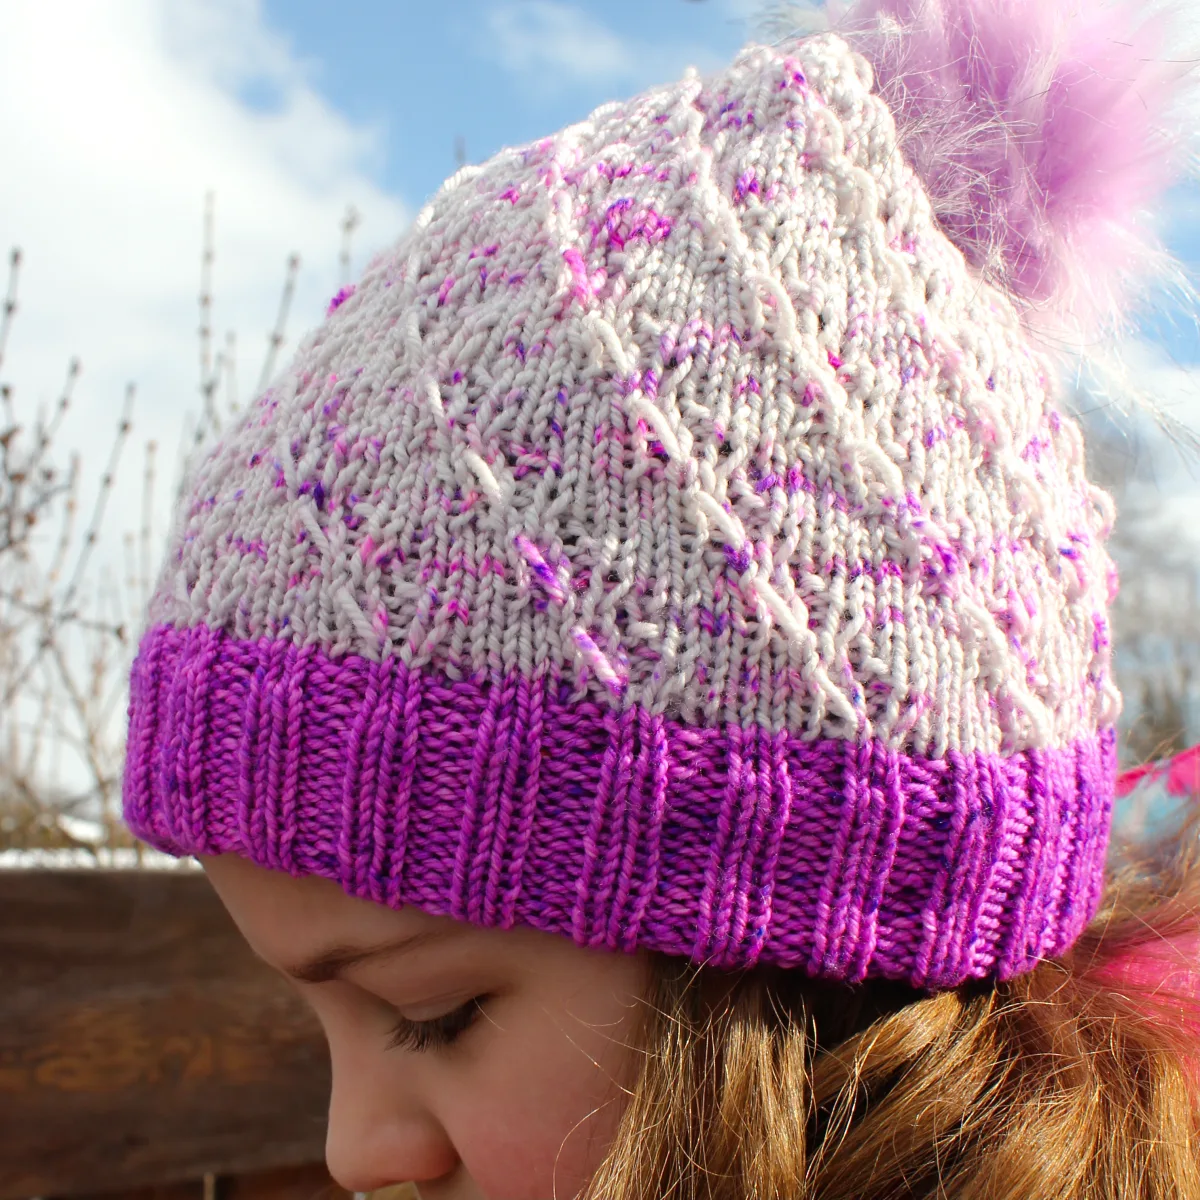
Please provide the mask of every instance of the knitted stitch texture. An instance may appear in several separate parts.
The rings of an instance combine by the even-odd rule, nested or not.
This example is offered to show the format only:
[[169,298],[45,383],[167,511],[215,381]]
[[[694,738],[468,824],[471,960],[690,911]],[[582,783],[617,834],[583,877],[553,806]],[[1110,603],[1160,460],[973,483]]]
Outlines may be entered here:
[[772,47],[748,46],[725,72],[654,89],[449,179],[397,244],[336,298],[291,365],[196,470],[132,676],[125,807],[134,832],[172,854],[236,852],[270,868],[331,877],[351,894],[500,927],[519,922],[618,950],[648,947],[728,968],[768,961],[840,981],[881,975],[932,988],[1020,972],[1070,945],[1097,908],[1113,799],[1115,692],[1105,614],[1115,576],[1104,548],[1112,506],[1085,478],[1081,432],[1056,406],[1057,385],[1004,294],[981,283],[937,225],[863,59],[829,34]]

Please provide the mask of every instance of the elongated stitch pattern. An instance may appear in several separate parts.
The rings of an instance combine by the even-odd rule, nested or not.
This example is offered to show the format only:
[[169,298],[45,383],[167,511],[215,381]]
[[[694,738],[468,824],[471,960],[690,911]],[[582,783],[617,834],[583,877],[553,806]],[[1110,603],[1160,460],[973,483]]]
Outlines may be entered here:
[[1115,576],[1105,549],[1112,505],[1085,477],[1082,435],[1058,407],[1054,370],[1033,350],[1010,297],[981,280],[938,225],[864,59],[830,34],[744,51],[725,72],[661,87],[454,176],[353,288],[342,289],[290,365],[196,470],[133,676],[126,818],[140,837],[174,853],[237,852],[269,867],[335,878],[350,894],[502,927],[518,922],[624,952],[646,946],[730,967],[772,962],[847,981],[877,974],[933,987],[1021,971],[1073,942],[1097,906],[1113,795],[1115,691],[1106,616]]

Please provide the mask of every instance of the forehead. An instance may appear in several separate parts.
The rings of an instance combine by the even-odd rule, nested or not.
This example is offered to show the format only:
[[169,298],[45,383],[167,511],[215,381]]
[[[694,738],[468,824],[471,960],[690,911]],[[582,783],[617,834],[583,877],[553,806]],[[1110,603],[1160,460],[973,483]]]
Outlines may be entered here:
[[316,951],[333,945],[355,947],[418,934],[457,924],[448,918],[431,916],[409,905],[397,910],[346,895],[334,881],[315,877],[298,877],[265,868],[233,855],[200,858],[206,874],[247,941],[262,958],[276,966],[298,961]]

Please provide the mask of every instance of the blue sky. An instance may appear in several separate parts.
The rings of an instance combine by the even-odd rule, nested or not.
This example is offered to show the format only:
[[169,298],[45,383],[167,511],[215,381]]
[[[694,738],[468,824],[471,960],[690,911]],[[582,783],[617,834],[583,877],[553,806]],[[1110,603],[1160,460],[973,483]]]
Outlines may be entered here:
[[708,70],[731,58],[749,35],[753,0],[620,0],[561,3],[539,0],[510,3],[493,0],[444,0],[440,3],[388,3],[377,0],[264,0],[264,18],[290,41],[294,54],[308,68],[311,83],[354,122],[378,127],[383,134],[378,180],[417,207],[455,168],[455,137],[463,137],[469,161],[482,161],[503,146],[529,141],[584,117],[599,104],[675,78],[689,62]]

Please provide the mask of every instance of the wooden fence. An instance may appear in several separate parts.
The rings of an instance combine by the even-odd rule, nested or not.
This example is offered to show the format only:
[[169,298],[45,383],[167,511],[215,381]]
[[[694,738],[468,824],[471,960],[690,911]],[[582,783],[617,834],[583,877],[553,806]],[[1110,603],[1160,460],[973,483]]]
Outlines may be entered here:
[[307,1200],[347,1196],[332,1184],[321,1165],[328,1089],[328,1059],[319,1026],[299,997],[247,949],[202,874],[183,872],[0,870],[0,1200],[108,1194],[110,1200]]

